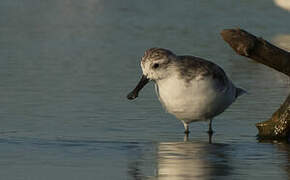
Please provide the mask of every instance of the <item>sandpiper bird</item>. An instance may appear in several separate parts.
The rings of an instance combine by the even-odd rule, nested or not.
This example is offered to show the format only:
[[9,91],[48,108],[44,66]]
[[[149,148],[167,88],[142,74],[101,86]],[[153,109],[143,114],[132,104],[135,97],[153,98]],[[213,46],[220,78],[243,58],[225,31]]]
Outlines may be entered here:
[[167,111],[183,122],[186,134],[189,134],[189,123],[199,121],[209,121],[209,128],[208,133],[213,133],[212,126],[212,119],[224,111],[236,100],[236,98],[245,93],[246,91],[240,88],[236,87],[226,75],[222,68],[211,62],[198,57],[190,56],[178,56],[169,50],[161,48],[151,48],[146,50],[141,62],[141,66],[143,73],[142,78],[134,90],[127,95],[127,98],[131,100],[136,98],[139,92],[151,79],[155,84],[155,89],[160,102]]

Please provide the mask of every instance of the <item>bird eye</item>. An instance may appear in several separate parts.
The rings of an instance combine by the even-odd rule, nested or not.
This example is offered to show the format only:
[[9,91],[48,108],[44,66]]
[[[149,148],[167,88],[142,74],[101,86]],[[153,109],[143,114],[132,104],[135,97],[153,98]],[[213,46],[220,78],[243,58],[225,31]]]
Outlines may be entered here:
[[153,66],[154,69],[158,68],[159,66],[158,62],[157,64],[156,62]]

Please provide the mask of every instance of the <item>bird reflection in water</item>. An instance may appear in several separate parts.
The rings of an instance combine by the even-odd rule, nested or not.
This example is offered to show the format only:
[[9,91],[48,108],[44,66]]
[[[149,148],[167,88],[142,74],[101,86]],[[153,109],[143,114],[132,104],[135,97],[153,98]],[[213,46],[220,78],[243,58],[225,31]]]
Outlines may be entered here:
[[[212,132],[207,132],[208,134],[208,143],[211,144],[212,144],[212,138],[214,133]],[[189,134],[185,134],[184,137],[184,142],[190,141],[189,140]]]
[[160,143],[158,147],[158,161],[157,174],[158,180],[164,180],[195,179],[216,179],[221,176],[228,176],[231,170],[228,157],[226,154],[227,153],[228,145],[222,144],[211,144],[200,142],[196,142],[188,141],[186,142],[174,142]]
[[[156,164],[155,170],[156,174],[149,179],[165,180],[206,179],[222,179],[230,175],[233,169],[230,165],[230,159],[227,154],[233,149],[229,145],[225,144],[215,144],[217,143],[210,144],[207,142],[200,142],[192,141],[188,140],[184,142],[162,142],[157,144],[155,156],[151,165]],[[143,169],[138,162],[135,162],[130,165],[131,170],[130,171],[131,176],[133,179],[148,179],[148,177],[145,178],[142,173]],[[141,159],[136,161],[142,161]],[[132,167],[134,165],[137,167]],[[138,170],[134,171],[133,169]]]

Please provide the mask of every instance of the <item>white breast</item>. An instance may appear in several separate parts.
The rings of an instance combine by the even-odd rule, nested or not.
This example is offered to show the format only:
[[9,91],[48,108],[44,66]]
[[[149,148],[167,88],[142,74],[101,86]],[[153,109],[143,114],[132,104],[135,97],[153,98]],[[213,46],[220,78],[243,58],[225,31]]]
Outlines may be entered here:
[[188,122],[210,119],[224,111],[235,99],[235,88],[233,84],[229,82],[229,87],[222,91],[216,87],[216,84],[212,78],[198,78],[191,81],[187,82],[176,75],[169,78],[163,79],[156,82],[156,91],[160,101],[169,113],[173,114],[179,119]]

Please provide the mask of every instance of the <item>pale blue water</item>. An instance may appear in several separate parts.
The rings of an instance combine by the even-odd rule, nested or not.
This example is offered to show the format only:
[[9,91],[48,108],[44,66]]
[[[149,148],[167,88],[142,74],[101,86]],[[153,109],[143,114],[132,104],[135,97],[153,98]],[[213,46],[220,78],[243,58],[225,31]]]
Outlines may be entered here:
[[[80,179],[84,180],[95,179],[224,179],[288,179],[290,174],[290,145],[279,143],[261,143],[256,140],[257,131],[255,123],[265,120],[278,108],[289,91],[289,81],[284,75],[237,55],[233,51],[222,39],[219,34],[222,29],[240,27],[273,42],[276,36],[290,34],[289,12],[278,7],[271,0],[239,1],[224,0],[168,1],[150,1],[70,0],[33,1],[29,0],[1,0],[0,5],[0,179],[11,180],[39,180],[56,179],[67,180]],[[146,48],[158,46],[170,49],[178,54],[190,54],[203,57],[213,61],[223,67],[236,84],[246,89],[250,93],[242,97],[224,113],[215,119],[214,124],[215,133],[213,139],[214,144],[207,144],[207,124],[202,122],[192,124],[189,142],[183,142],[183,125],[172,116],[164,112],[155,95],[152,84],[145,87],[136,100],[130,103],[125,96],[137,83],[141,74],[139,62]]]

